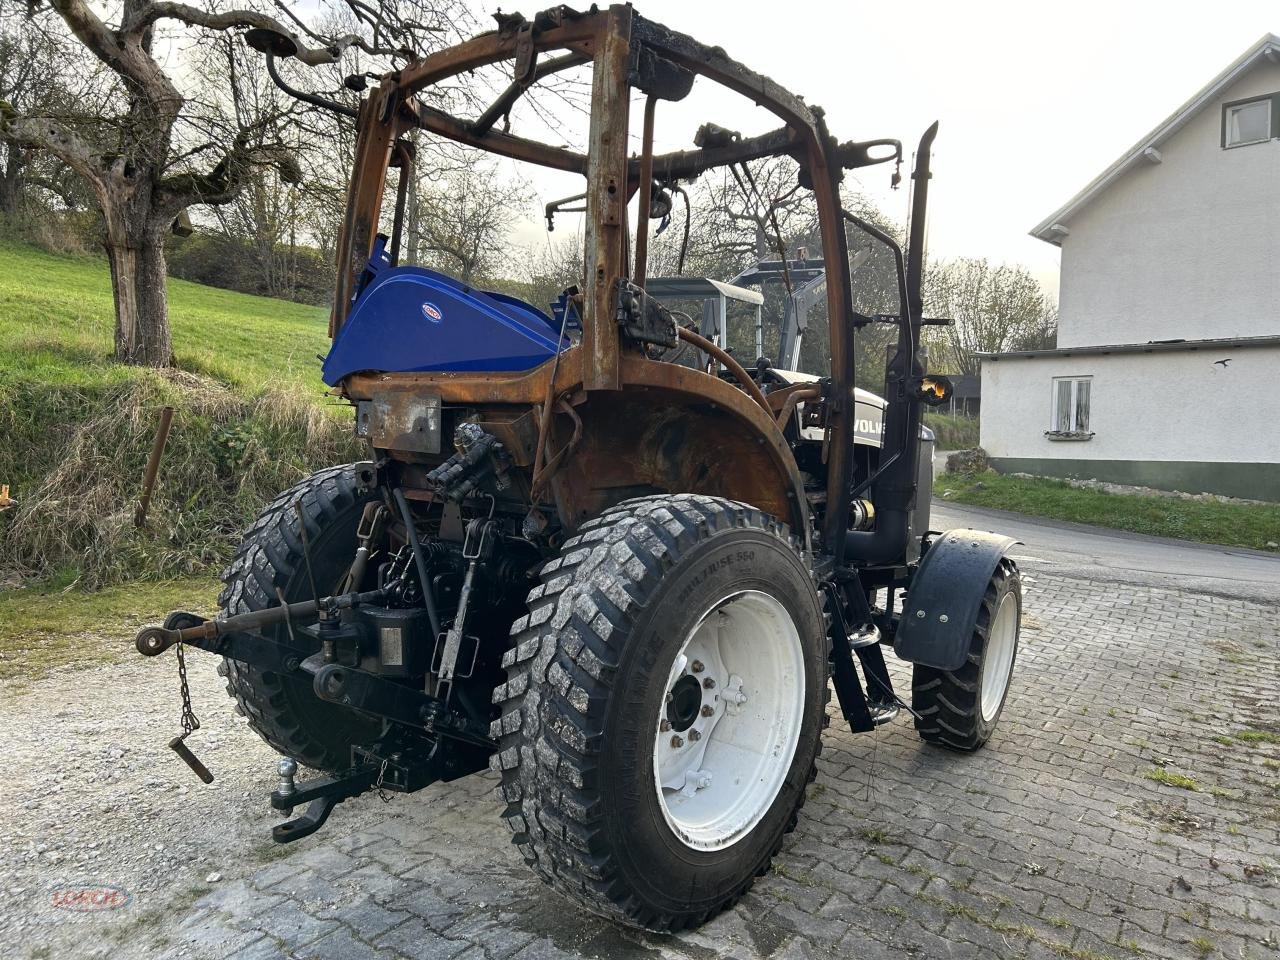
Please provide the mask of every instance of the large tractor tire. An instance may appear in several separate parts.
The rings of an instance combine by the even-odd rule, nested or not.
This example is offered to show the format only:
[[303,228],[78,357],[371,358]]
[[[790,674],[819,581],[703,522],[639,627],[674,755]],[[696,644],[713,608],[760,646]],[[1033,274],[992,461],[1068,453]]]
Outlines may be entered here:
[[[278,589],[289,603],[312,599],[311,581],[307,572],[297,503],[305,520],[316,590],[323,596],[333,593],[348,573],[355,552],[358,520],[371,496],[360,492],[354,464],[323,469],[276,497],[247,530],[231,564],[221,575],[225,585],[218,600],[224,616],[279,605]],[[271,747],[314,769],[332,772],[349,768],[351,743],[368,743],[380,733],[380,722],[317,699],[309,682],[225,659],[218,670],[227,680],[227,689],[252,727]],[[266,630],[267,635],[283,638],[287,627],[282,625]]]
[[502,712],[492,728],[501,745],[491,764],[501,775],[506,820],[526,861],[542,879],[598,914],[653,931],[673,931],[698,925],[736,902],[768,867],[786,832],[793,829],[815,767],[827,699],[826,634],[822,604],[802,557],[782,524],[744,504],[706,496],[680,495],[629,500],[586,524],[541,571],[541,583],[528,596],[529,613],[513,625],[514,646],[503,660],[509,676],[493,695]]
[[965,664],[955,672],[918,665],[914,666],[912,684],[913,706],[917,734],[927,742],[958,751],[974,751],[983,746],[994,732],[1008,694],[1018,648],[1022,602],[1020,575],[1013,561],[1006,558],[1000,561],[985,590]]

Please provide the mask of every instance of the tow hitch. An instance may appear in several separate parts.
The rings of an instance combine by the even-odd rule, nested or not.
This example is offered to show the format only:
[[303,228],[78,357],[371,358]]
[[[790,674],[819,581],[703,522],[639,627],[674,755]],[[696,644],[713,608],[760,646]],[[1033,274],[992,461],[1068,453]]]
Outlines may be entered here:
[[[182,733],[168,744],[207,784],[214,778],[183,741],[200,726],[191,709],[186,683],[184,647],[189,646],[279,674],[304,678],[320,700],[384,720],[382,736],[369,745],[352,745],[349,769],[295,785],[298,763],[287,757],[279,763],[280,784],[270,797],[271,807],[288,813],[305,805],[305,812],[272,828],[272,839],[282,844],[306,837],[322,827],[337,803],[373,789],[411,793],[439,780],[450,781],[483,768],[495,746],[484,720],[450,708],[446,700],[394,676],[385,676],[366,668],[346,644],[350,631],[339,625],[342,611],[378,605],[388,598],[387,588],[277,606],[212,620],[179,610],[168,615],[162,626],[145,627],[134,641],[138,652],[150,658],[176,646],[183,694]],[[313,653],[296,644],[293,620],[318,620],[315,628],[299,627],[297,637],[320,637],[321,651]],[[280,639],[272,639],[258,631],[279,623],[291,624]]]

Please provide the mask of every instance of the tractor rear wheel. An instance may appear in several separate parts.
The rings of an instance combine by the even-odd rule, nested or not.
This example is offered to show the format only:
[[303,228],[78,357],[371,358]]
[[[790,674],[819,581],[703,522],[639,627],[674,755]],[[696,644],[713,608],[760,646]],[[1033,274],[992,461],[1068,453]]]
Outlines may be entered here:
[[[218,600],[223,616],[279,605],[278,590],[289,603],[313,599],[300,530],[305,519],[315,589],[323,596],[332,594],[347,574],[355,554],[357,523],[372,495],[362,492],[355,464],[323,469],[276,497],[247,530],[231,564],[221,573],[225,585]],[[350,745],[372,741],[380,732],[380,722],[318,699],[309,682],[232,660],[224,660],[218,670],[227,680],[227,689],[254,730],[273,748],[314,769],[335,772],[350,767]],[[285,639],[286,625],[268,628],[267,635]]]
[[528,595],[529,613],[513,625],[514,646],[504,660],[509,679],[494,692],[502,714],[493,724],[506,820],[526,861],[545,881],[599,914],[652,931],[672,931],[694,926],[734,904],[764,871],[795,821],[814,771],[827,699],[826,636],[822,604],[805,564],[784,526],[747,505],[712,497],[681,495],[627,501],[587,524],[541,572],[541,584]]
[[1020,629],[1022,594],[1019,572],[1013,561],[1006,558],[1000,561],[986,588],[972,637],[966,662],[957,671],[946,671],[920,665],[914,666],[912,684],[915,726],[919,736],[927,742],[959,751],[974,751],[983,746],[994,732],[1006,699],[1016,658]]

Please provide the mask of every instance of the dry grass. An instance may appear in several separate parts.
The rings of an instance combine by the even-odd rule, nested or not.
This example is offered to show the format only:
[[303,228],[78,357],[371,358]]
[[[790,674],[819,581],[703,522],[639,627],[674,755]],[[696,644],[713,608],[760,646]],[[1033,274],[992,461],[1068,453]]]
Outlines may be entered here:
[[[2,472],[19,480],[14,493],[19,505],[0,521],[0,551],[8,571],[25,578],[48,577],[72,567],[85,588],[142,577],[169,579],[207,568],[227,557],[244,526],[267,500],[320,465],[351,459],[357,452],[348,424],[295,389],[269,389],[247,397],[208,378],[178,371],[133,370],[130,378],[95,389],[49,385],[37,404],[10,405],[0,416],[4,434],[21,438],[15,453],[23,459]],[[175,407],[174,422],[145,529],[135,529],[133,519],[143,472],[162,406]]]

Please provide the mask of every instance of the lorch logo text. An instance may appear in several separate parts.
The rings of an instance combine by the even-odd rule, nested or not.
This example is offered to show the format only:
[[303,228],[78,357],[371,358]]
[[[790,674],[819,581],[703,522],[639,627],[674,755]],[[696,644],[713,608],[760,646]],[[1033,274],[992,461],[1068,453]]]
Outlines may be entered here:
[[132,894],[124,888],[110,885],[73,885],[55,888],[52,892],[52,904],[55,908],[78,912],[106,911],[122,908],[131,902]]
[[422,311],[427,318],[434,322],[440,322],[443,317],[442,311],[435,305],[429,302],[422,303]]

